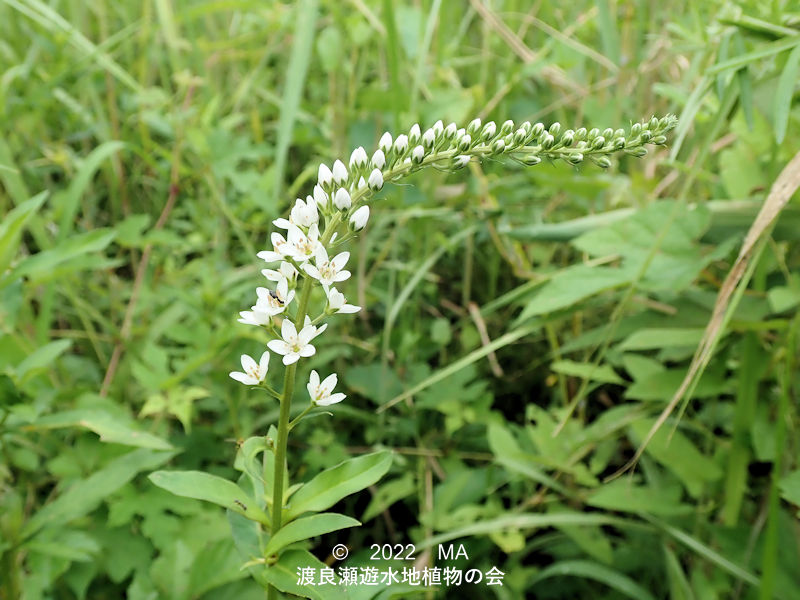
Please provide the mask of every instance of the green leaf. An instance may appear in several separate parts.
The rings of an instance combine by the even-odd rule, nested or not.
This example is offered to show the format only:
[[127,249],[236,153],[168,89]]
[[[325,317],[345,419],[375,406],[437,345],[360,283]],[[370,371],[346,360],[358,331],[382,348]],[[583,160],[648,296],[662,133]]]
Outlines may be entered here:
[[615,570],[595,562],[578,560],[559,561],[538,573],[531,584],[531,588],[543,580],[558,576],[567,576],[587,578],[603,583],[618,592],[635,600],[656,600],[652,594],[625,575]]
[[131,422],[126,421],[105,411],[89,409],[81,409],[58,413],[41,417],[25,429],[52,429],[64,427],[84,427],[98,434],[103,442],[161,450],[169,450],[173,448],[169,442],[152,434],[140,430]]
[[266,514],[247,493],[234,483],[220,477],[197,471],[158,471],[150,474],[149,479],[156,485],[176,495],[212,502],[235,512],[252,520],[268,525],[270,520]]
[[387,509],[398,501],[415,493],[417,489],[414,476],[411,472],[407,472],[402,476],[382,484],[378,487],[377,492],[373,496],[362,517],[362,521],[368,521]]
[[800,68],[800,45],[796,45],[790,53],[780,77],[778,83],[774,98],[774,103],[773,124],[777,143],[781,144],[785,137],[789,119],[789,115]]
[[589,363],[581,363],[569,360],[560,360],[552,363],[551,368],[554,372],[561,373],[569,376],[583,378],[604,383],[608,383],[622,385],[626,383],[614,370],[612,366],[607,364],[596,365]]
[[[672,472],[683,482],[690,495],[695,498],[699,497],[706,483],[714,481],[722,477],[722,471],[716,463],[698,451],[694,444],[680,431],[674,431],[667,425],[660,428],[646,448],[647,453]],[[655,419],[641,419],[630,425],[634,440],[638,444],[644,439],[656,421]]]
[[264,550],[264,555],[269,556],[277,553],[288,545],[299,541],[308,539],[337,530],[362,525],[359,521],[347,516],[335,513],[322,513],[295,520],[282,527],[279,531],[272,536]]
[[[265,578],[269,583],[282,592],[293,594],[313,600],[348,600],[347,588],[336,585],[310,586],[298,586],[298,570],[304,568],[311,568],[316,575],[327,566],[306,550],[292,549],[283,553],[275,564],[267,568],[265,572]],[[335,580],[339,583],[339,579],[335,576]]]
[[531,317],[552,312],[572,306],[586,299],[605,291],[610,290],[630,282],[635,275],[631,270],[600,266],[574,265],[567,268],[554,275],[550,281],[545,284],[523,310],[516,322],[521,322]]
[[26,523],[22,531],[22,538],[28,538],[45,526],[54,523],[62,524],[87,514],[103,501],[129,481],[139,472],[149,470],[158,466],[169,460],[176,453],[143,449],[137,449],[113,460],[86,479],[76,482],[54,500],[43,507]]
[[562,493],[567,493],[566,488],[536,466],[536,457],[522,451],[512,433],[505,427],[497,423],[491,423],[488,428],[488,440],[490,448],[495,456],[495,461],[511,471],[522,475]]
[[351,459],[320,473],[296,492],[290,500],[286,515],[286,522],[291,521],[304,512],[312,511],[316,512],[327,509],[343,498],[361,490],[375,483],[388,471],[392,461],[391,453],[383,451]]
[[800,507],[800,470],[796,470],[782,478],[779,483],[779,487],[782,498],[791,503],[799,507]]
[[3,216],[0,222],[0,274],[4,273],[18,250],[18,245],[21,233],[28,222],[36,213],[48,197],[48,192],[43,192],[20,204]]
[[610,510],[638,513],[642,512],[667,516],[686,514],[692,509],[689,505],[679,503],[680,493],[680,487],[676,484],[671,489],[657,489],[653,487],[637,485],[627,477],[613,481],[602,486],[588,497],[587,504],[593,506]]
[[668,347],[696,347],[702,338],[704,329],[698,328],[649,328],[636,331],[629,335],[617,348],[624,351],[658,349]]
[[67,339],[62,339],[47,344],[37,349],[20,362],[15,369],[16,376],[21,380],[25,379],[28,374],[43,369],[52,368],[52,363],[72,345],[72,341]]
[[37,253],[21,262],[9,275],[12,280],[20,277],[27,276],[36,282],[43,281],[49,278],[56,267],[61,264],[86,254],[98,252],[107,247],[116,236],[116,232],[107,228],[103,228],[84,233],[71,236],[52,249]]

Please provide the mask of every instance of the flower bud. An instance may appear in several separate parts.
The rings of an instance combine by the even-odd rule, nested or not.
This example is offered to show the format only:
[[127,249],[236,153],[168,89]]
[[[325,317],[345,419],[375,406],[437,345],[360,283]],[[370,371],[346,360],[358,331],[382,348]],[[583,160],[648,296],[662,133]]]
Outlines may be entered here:
[[514,146],[514,138],[513,134],[510,133],[501,139],[504,141],[505,146],[510,147]]
[[634,123],[631,127],[630,133],[631,137],[635,137],[639,135],[642,129],[642,127],[641,123]]
[[641,157],[646,156],[647,152],[646,148],[640,146],[632,148],[624,150],[631,155],[637,157]]
[[389,132],[385,132],[380,139],[379,143],[379,147],[384,153],[388,153],[392,148],[392,136]]
[[505,143],[503,139],[496,139],[492,144],[491,150],[495,154],[499,154],[503,152],[505,148]]
[[350,218],[349,222],[354,231],[358,231],[362,230],[366,225],[368,221],[370,211],[368,206],[364,205],[357,209]]
[[607,139],[610,139],[614,134],[614,130],[611,128],[607,128],[602,132],[602,136]]
[[429,129],[424,132],[422,137],[422,141],[423,145],[427,148],[431,148],[435,141],[435,134],[433,129]]
[[336,192],[333,198],[333,202],[336,207],[341,210],[346,210],[350,208],[351,204],[351,198],[349,192],[344,188],[339,188]]
[[653,116],[649,122],[649,128],[652,129],[657,129],[659,125],[659,120],[657,117]]
[[542,138],[540,143],[542,148],[546,150],[551,149],[554,144],[555,140],[553,136],[549,133],[545,133]]
[[624,129],[620,128],[613,132],[613,137],[615,138],[619,137],[623,137],[625,136],[625,132]]
[[361,176],[358,182],[357,189],[361,190],[367,187],[367,183],[363,176]]
[[487,140],[495,135],[496,130],[496,126],[494,122],[490,121],[491,122],[486,123],[483,128],[480,137],[481,140]]
[[318,171],[318,184],[324,188],[330,186],[332,182],[332,174],[328,166],[324,164],[320,164]]
[[384,181],[382,173],[380,169],[376,168],[369,174],[368,184],[370,188],[374,191],[380,190],[383,186]]
[[611,161],[608,157],[604,156],[602,156],[595,160],[596,164],[602,168],[606,169],[610,167],[611,165]]
[[571,146],[574,141],[574,130],[566,130],[561,137],[560,142],[565,146]]
[[386,163],[384,151],[378,148],[372,156],[371,163],[373,167],[379,169],[383,169]]
[[524,121],[524,122],[520,124],[520,128],[524,130],[528,134],[531,130],[531,123],[528,121]]
[[404,134],[400,134],[397,138],[394,143],[394,149],[397,154],[400,155],[404,154],[408,148],[408,144],[409,142],[408,137]]
[[421,136],[420,129],[419,125],[415,123],[411,128],[409,132],[408,138],[410,143],[415,144],[418,142]]
[[474,118],[468,125],[466,129],[467,133],[471,135],[475,135],[481,126],[481,118]]
[[666,143],[667,139],[667,137],[663,135],[660,135],[653,137],[654,138],[650,141],[654,144],[658,145],[662,145]]
[[366,152],[363,147],[357,147],[351,154],[349,162],[350,169],[357,168],[362,168],[366,166],[368,159]]
[[597,137],[600,133],[600,130],[597,128],[593,128],[588,132],[587,136],[589,139],[593,139]]
[[641,132],[640,138],[643,143],[646,143],[650,141],[652,137],[652,134],[650,130],[645,130]]
[[327,209],[329,200],[328,194],[324,191],[320,185],[315,185],[313,192],[313,197],[315,202],[319,208],[323,209]]
[[598,149],[602,148],[605,144],[605,137],[603,136],[598,136],[592,141],[591,146],[592,149]]
[[558,136],[559,133],[561,129],[561,124],[557,122],[553,122],[548,130],[549,134],[554,137]]
[[579,141],[585,139],[587,136],[587,129],[583,127],[582,127],[575,131],[575,139]]
[[348,174],[347,169],[341,161],[337,159],[334,164],[332,170],[334,182],[340,185],[346,182],[348,178]]
[[457,125],[451,122],[444,130],[443,134],[446,139],[452,139],[456,135],[457,129]]
[[624,137],[617,137],[613,142],[613,146],[615,150],[619,150],[624,148],[626,144],[626,141]]
[[459,141],[458,146],[459,150],[466,151],[470,146],[472,141],[470,134],[464,134]]
[[576,165],[583,161],[584,157],[582,153],[576,153],[569,154],[566,158],[566,160],[571,164]]
[[523,163],[529,166],[533,166],[538,164],[542,161],[540,157],[534,154],[530,154],[520,157]]
[[459,155],[453,158],[453,165],[456,170],[462,168],[468,164],[470,160],[470,156],[466,155]]
[[541,123],[536,123],[533,127],[531,133],[533,137],[534,138],[538,138],[544,131],[544,125]]
[[521,126],[514,134],[513,138],[515,144],[522,144],[527,136],[526,130]]
[[422,145],[418,145],[413,148],[411,157],[414,164],[420,164],[424,158],[425,154],[425,150]]
[[504,136],[510,133],[514,130],[514,122],[511,120],[506,120],[502,125],[500,130],[500,134]]
[[444,129],[442,120],[438,120],[432,127],[433,130],[436,137],[438,137],[442,135]]

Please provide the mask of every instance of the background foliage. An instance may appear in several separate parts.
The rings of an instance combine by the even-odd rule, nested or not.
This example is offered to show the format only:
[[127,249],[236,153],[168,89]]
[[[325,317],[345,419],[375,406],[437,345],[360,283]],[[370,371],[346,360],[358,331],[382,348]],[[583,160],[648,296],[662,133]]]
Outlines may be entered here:
[[327,364],[340,373],[349,396],[331,418],[314,419],[298,428],[288,463],[303,479],[352,455],[390,447],[395,457],[391,473],[369,491],[338,506],[365,526],[322,537],[312,549],[322,561],[338,541],[351,547],[350,565],[367,564],[370,543],[416,543],[421,564],[433,564],[436,543],[458,539],[470,553],[462,566],[505,571],[505,587],[401,591],[398,597],[597,598],[800,598],[800,472],[797,461],[798,206],[791,201],[753,262],[752,276],[691,399],[656,435],[634,471],[609,479],[629,458],[678,387],[703,333],[718,289],[772,182],[800,145],[796,92],[800,59],[800,12],[792,2],[588,2],[462,1],[136,2],[3,0],[0,11],[0,598],[261,598],[231,540],[226,515],[216,507],[172,496],[150,484],[145,475],[159,468],[199,469],[235,479],[236,440],[264,432],[277,418],[277,406],[226,377],[239,358],[264,342],[235,319],[260,277],[255,252],[265,247],[272,220],[312,186],[317,166],[417,122],[515,119],[615,128],[654,114],[676,112],[682,120],[668,147],[644,159],[624,158],[606,173],[595,167],[471,165],[469,175],[430,174],[383,190],[366,235],[353,247],[356,272],[347,294],[366,307],[355,319],[340,319],[306,370]]

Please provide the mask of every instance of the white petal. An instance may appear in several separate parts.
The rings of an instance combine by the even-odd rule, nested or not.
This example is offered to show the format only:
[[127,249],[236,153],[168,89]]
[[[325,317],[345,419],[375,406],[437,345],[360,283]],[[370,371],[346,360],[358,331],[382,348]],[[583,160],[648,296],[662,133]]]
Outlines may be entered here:
[[268,370],[269,361],[271,356],[269,352],[265,351],[262,355],[259,362],[258,370],[260,378],[263,380]]
[[317,401],[316,404],[320,406],[329,406],[340,402],[346,398],[346,395],[342,393],[337,393],[323,399]]
[[315,354],[316,350],[313,345],[306,345],[301,347],[298,353],[300,357],[309,357]]
[[277,354],[285,355],[291,352],[291,347],[285,342],[281,340],[272,340],[268,342],[267,347],[271,350]]
[[284,340],[288,341],[293,340],[297,337],[297,331],[295,325],[288,318],[283,320],[281,330],[281,334]]
[[330,394],[333,390],[338,382],[338,376],[334,373],[324,379],[321,384],[321,387],[327,391],[327,394]]
[[283,364],[287,366],[297,362],[299,360],[300,356],[296,353],[292,352],[284,356],[282,360]]
[[255,385],[259,382],[253,378],[245,373],[237,372],[230,372],[229,375],[231,378],[242,383],[246,385]]

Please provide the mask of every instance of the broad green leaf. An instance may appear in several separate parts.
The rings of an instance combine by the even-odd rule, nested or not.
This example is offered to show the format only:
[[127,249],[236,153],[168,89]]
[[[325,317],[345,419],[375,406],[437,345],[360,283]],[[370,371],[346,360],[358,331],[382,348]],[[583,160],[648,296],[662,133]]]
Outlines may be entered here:
[[488,440],[490,448],[495,456],[495,461],[511,471],[522,475],[562,493],[567,493],[566,488],[544,472],[537,465],[537,457],[522,451],[512,434],[508,429],[497,423],[491,423],[488,428]]
[[116,232],[110,229],[96,229],[86,233],[74,235],[66,239],[54,248],[32,255],[23,261],[9,274],[12,279],[26,276],[35,281],[43,281],[49,278],[53,270],[61,264],[86,254],[97,252],[107,247],[116,236]]
[[341,529],[362,525],[359,521],[347,516],[335,513],[322,513],[294,520],[283,527],[272,536],[264,550],[264,555],[269,556],[277,553],[290,544]]
[[101,440],[108,443],[117,443],[125,445],[162,450],[169,450],[173,448],[171,444],[165,440],[147,432],[142,431],[132,422],[113,415],[105,411],[92,409],[79,409],[45,416],[38,419],[26,429],[51,429],[65,427],[84,427],[98,434]]
[[150,474],[149,479],[156,485],[176,495],[212,502],[246,517],[264,524],[269,524],[269,519],[266,514],[247,493],[234,483],[220,477],[197,471],[158,471]]
[[782,478],[780,481],[779,486],[781,497],[787,501],[799,507],[800,507],[800,470],[795,470]]
[[72,341],[67,339],[64,339],[51,342],[37,349],[20,362],[17,366],[15,370],[17,377],[22,381],[28,374],[42,369],[53,368],[54,361],[72,345]]
[[322,472],[300,488],[290,499],[286,515],[286,522],[291,521],[304,512],[312,511],[316,512],[327,509],[343,498],[361,490],[375,483],[388,471],[392,461],[391,453],[383,451],[351,459]]
[[629,336],[617,347],[624,351],[658,349],[668,347],[696,347],[702,338],[704,329],[699,328],[653,328],[636,331]]
[[632,281],[635,274],[632,270],[600,266],[574,265],[559,272],[536,293],[532,300],[527,304],[518,318],[517,322],[523,321],[531,317],[556,311],[572,306],[602,292],[619,287]]
[[[685,369],[667,369],[637,380],[625,390],[625,397],[631,399],[655,401],[666,401],[670,399],[679,387],[685,375]],[[728,379],[722,371],[716,370],[706,372],[693,392],[693,398],[708,398],[732,391],[733,382]]]
[[[666,426],[659,429],[646,448],[647,453],[672,472],[682,481],[690,495],[695,498],[699,497],[703,490],[706,483],[714,481],[722,477],[722,470],[714,461],[699,452],[692,442],[680,431],[673,431],[671,426]],[[630,427],[636,444],[640,443],[648,433],[655,422],[655,419],[642,419],[632,423]]]
[[[275,564],[265,569],[265,579],[280,591],[313,600],[347,600],[349,596],[347,588],[337,585],[305,586],[298,585],[298,569],[311,568],[315,574],[315,579],[318,579],[320,570],[328,567],[306,550],[292,549],[283,553]],[[335,577],[336,582],[340,582],[339,578]]]
[[22,232],[27,223],[36,213],[48,197],[48,192],[43,192],[20,204],[3,216],[0,222],[0,274],[4,273],[18,250],[18,243]]
[[594,381],[622,385],[626,383],[614,370],[612,366],[607,364],[596,365],[589,363],[581,363],[569,360],[560,360],[552,363],[550,368],[555,372],[574,377],[585,378]]
[[800,44],[793,48],[788,57],[786,63],[779,79],[777,88],[774,98],[774,103],[773,122],[776,140],[778,144],[782,143],[785,137],[789,120],[789,116],[800,69]]
[[362,517],[362,521],[368,521],[375,517],[398,501],[415,493],[417,489],[414,476],[411,472],[407,472],[402,476],[382,484],[378,487],[377,492],[373,496]]
[[86,478],[75,483],[38,511],[25,525],[22,531],[22,537],[27,539],[43,527],[53,523],[62,524],[87,514],[103,501],[129,481],[139,472],[152,469],[169,460],[176,453],[167,451],[156,451],[148,449],[137,449],[115,459]]
[[546,568],[537,575],[530,586],[535,588],[539,582],[554,577],[581,577],[600,582],[626,596],[635,600],[656,600],[653,595],[630,578],[620,572],[598,563],[580,560],[564,560],[556,563]]
[[680,489],[677,485],[669,489],[658,489],[648,486],[637,485],[627,477],[613,481],[602,486],[589,496],[586,501],[588,505],[611,510],[638,513],[643,512],[652,514],[669,516],[685,514],[691,511],[690,505],[679,503]]

